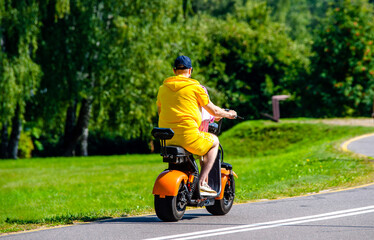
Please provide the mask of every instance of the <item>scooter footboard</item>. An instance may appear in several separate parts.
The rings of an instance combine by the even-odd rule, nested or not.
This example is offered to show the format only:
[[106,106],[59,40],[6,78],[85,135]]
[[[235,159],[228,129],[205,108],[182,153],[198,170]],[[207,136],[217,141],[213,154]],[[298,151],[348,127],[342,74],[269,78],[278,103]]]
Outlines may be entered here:
[[187,183],[188,178],[187,174],[177,170],[166,170],[159,174],[157,178],[153,188],[153,192],[151,192],[155,195],[160,195],[161,199],[162,198],[166,196],[177,196],[179,188],[181,182]]
[[217,156],[211,170],[210,171],[208,177],[208,185],[219,194],[221,191],[222,186],[221,185],[221,150],[219,150],[217,154]]

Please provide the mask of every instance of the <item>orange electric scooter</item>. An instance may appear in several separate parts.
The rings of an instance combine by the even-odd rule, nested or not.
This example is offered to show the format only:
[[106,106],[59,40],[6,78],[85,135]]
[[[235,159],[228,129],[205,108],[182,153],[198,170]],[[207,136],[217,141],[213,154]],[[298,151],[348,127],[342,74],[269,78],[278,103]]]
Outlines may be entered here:
[[[173,129],[168,128],[155,128],[151,131],[153,136],[161,141],[161,154],[163,161],[168,163],[168,168],[159,174],[155,182],[153,190],[155,211],[159,219],[166,221],[179,221],[183,216],[187,206],[205,207],[212,215],[224,215],[228,213],[233,205],[235,194],[235,185],[234,176],[238,176],[233,172],[231,164],[223,162],[223,157],[224,153],[221,144],[212,169],[209,174],[208,184],[217,192],[217,196],[201,196],[199,187],[199,169],[192,154],[181,147],[177,146],[166,146],[166,140],[171,139],[174,135]],[[210,123],[208,132],[218,135],[221,129],[222,119],[217,123]]]

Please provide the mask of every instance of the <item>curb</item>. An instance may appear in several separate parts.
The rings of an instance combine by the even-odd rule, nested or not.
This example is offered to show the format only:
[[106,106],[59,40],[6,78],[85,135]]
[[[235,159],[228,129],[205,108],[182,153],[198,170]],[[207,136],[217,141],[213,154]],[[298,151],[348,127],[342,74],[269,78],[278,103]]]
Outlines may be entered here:
[[366,155],[354,152],[348,149],[348,145],[353,142],[364,138],[374,136],[374,133],[369,133],[371,134],[366,134],[356,137],[350,139],[346,141],[341,145],[341,149],[345,152],[350,152],[362,157],[369,157]]

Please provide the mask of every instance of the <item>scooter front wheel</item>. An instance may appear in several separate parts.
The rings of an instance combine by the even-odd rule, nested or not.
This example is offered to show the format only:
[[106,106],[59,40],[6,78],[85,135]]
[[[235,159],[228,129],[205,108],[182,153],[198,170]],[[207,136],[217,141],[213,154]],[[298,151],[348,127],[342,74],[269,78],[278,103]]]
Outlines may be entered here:
[[235,181],[233,177],[231,177],[229,181],[227,181],[224,191],[224,196],[223,198],[219,200],[215,200],[215,201],[214,205],[210,206],[206,206],[207,211],[212,214],[215,215],[224,215],[228,213],[230,211],[234,201],[235,193]]
[[162,198],[161,199],[159,195],[155,195],[154,202],[155,209],[157,217],[163,221],[170,222],[176,221],[180,220],[183,216],[186,209],[187,203],[188,202],[187,198],[187,194],[188,194],[187,190],[184,186],[183,182],[182,182],[179,187],[178,193],[177,196],[164,196],[166,197]]

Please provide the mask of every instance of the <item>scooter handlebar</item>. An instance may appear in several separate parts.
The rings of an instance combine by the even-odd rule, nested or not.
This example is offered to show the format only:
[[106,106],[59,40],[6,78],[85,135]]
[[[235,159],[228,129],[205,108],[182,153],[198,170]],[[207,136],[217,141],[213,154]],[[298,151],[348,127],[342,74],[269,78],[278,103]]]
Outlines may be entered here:
[[[233,119],[237,119],[244,120],[244,117],[242,117],[238,115],[235,115],[237,116]],[[223,109],[228,112],[229,111],[231,110],[229,109]]]
[[[210,128],[212,130],[209,130],[209,132],[214,134],[216,135],[220,134],[221,130],[222,122],[224,118],[222,118],[217,122],[219,123],[215,126],[212,125]],[[241,119],[243,120],[244,118],[240,116],[237,115],[235,119]],[[229,111],[229,109],[224,109],[225,111]],[[213,124],[217,124],[215,123],[210,123]]]

